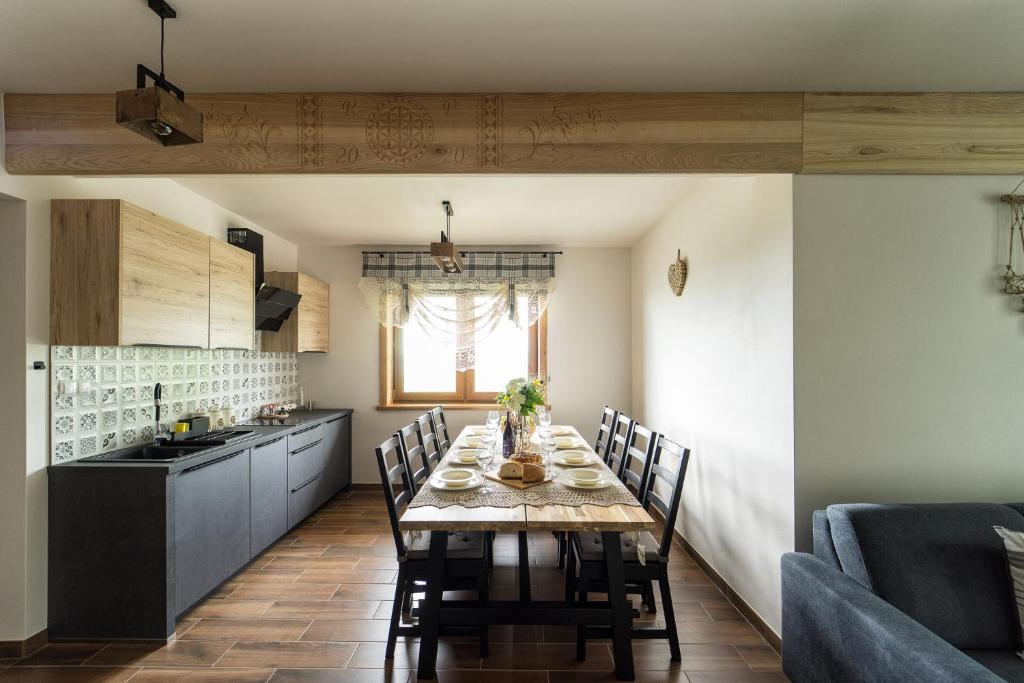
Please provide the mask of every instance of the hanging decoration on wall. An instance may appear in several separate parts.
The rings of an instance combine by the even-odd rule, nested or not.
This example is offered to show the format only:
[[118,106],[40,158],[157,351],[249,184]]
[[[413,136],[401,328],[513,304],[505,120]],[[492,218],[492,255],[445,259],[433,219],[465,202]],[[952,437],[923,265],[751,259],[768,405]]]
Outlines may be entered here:
[[677,250],[677,258],[670,266],[668,270],[668,280],[671,290],[675,296],[681,296],[685,286],[688,274],[688,258],[681,257],[681,250]]
[[[1003,292],[1012,295],[1024,295],[1024,275],[1017,272],[1014,268],[1014,255],[1015,249],[1020,251],[1024,256],[1024,195],[1013,194],[1024,184],[1024,179],[1010,193],[1002,196],[1000,200],[1010,206],[1011,212],[1011,218],[1009,230],[1009,240],[1006,270],[1003,276],[1004,282]],[[1021,302],[1024,304],[1024,297]]]

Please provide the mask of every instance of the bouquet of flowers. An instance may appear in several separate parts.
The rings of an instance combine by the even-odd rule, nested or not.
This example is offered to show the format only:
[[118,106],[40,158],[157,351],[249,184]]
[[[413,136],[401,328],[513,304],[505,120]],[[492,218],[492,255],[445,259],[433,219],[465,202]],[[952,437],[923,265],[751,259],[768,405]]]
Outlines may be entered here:
[[509,381],[504,392],[497,395],[495,400],[498,405],[507,410],[524,417],[528,417],[536,414],[537,408],[545,405],[544,384],[539,378],[516,378]]

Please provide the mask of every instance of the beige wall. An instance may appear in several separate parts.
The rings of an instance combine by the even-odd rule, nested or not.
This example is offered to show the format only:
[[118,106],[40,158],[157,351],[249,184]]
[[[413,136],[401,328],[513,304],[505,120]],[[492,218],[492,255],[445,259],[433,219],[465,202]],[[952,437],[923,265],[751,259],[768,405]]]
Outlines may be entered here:
[[1001,293],[1001,277],[1006,261],[1008,208],[997,200],[1017,183],[1015,178],[930,176],[796,176],[794,188],[795,220],[796,525],[798,546],[808,548],[811,511],[834,502],[1019,501],[1024,498],[1024,460],[1021,456],[1021,391],[1024,384],[1024,321],[1020,298]]
[[[633,405],[638,420],[693,449],[677,529],[776,632],[780,631],[781,613],[779,557],[793,548],[792,277],[792,180],[790,176],[762,176],[754,178],[710,178],[700,181],[632,250]],[[674,297],[667,283],[667,270],[680,248],[689,258],[689,278],[682,297]]]
[[[49,200],[53,198],[121,198],[222,239],[228,226],[255,227],[264,234],[268,268],[294,270],[298,251],[295,246],[169,180],[146,178],[116,179],[10,176],[0,167],[0,193],[24,201],[25,221],[12,221],[5,212],[1,217],[0,232],[6,247],[16,247],[3,257],[24,268],[21,294],[24,298],[23,343],[4,336],[0,356],[5,366],[0,374],[17,373],[22,377],[24,410],[20,434],[5,431],[0,454],[0,499],[14,514],[0,517],[0,546],[3,550],[0,577],[0,640],[18,640],[37,633],[46,626],[46,468],[48,464],[48,372],[29,370],[33,360],[48,360],[49,286]],[[3,128],[0,116],[0,152],[3,148]]]
[[[628,309],[629,305],[629,252],[625,249],[568,249],[557,261],[556,287],[549,304],[549,346],[550,400],[555,421],[580,425],[588,439],[591,426],[595,429],[601,408],[606,402],[628,410],[630,397]],[[358,286],[361,264],[359,247],[300,248],[299,270],[330,283],[331,342],[329,354],[300,354],[300,379],[307,396],[323,407],[348,407],[356,410],[353,427],[353,470],[356,483],[380,483],[372,448],[417,416],[415,411],[376,411],[379,397],[378,325],[372,313],[365,307]],[[469,422],[481,423],[485,415],[474,411],[447,411],[450,426],[456,431]]]

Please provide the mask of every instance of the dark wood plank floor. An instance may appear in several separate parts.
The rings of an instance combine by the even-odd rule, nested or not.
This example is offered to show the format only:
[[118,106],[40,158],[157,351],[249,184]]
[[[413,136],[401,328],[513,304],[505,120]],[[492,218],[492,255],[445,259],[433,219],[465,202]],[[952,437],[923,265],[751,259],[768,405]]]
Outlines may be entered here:
[[[358,490],[337,496],[187,615],[177,625],[176,639],[166,644],[86,643],[49,645],[20,661],[0,660],[0,683],[15,681],[89,683],[180,681],[413,683],[418,643],[400,641],[393,662],[386,663],[383,656],[396,569],[395,550],[381,493]],[[634,642],[638,681],[650,683],[774,683],[785,680],[776,654],[681,548],[675,548],[671,565],[672,587],[682,646],[682,662],[671,662],[667,644],[660,641]],[[492,627],[489,658],[481,659],[473,638],[447,638],[438,650],[439,683],[595,683],[615,680],[607,642],[591,642],[586,662],[575,661],[574,629],[563,627]],[[553,537],[548,533],[531,535],[531,577],[535,599],[560,599],[564,589]],[[516,538],[504,534],[496,541],[492,596],[497,599],[516,598]]]

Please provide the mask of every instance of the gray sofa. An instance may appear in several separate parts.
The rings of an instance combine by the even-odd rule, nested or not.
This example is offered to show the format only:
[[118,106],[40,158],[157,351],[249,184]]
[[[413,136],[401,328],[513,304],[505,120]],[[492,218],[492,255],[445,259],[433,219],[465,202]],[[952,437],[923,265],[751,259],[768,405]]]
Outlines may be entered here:
[[960,504],[878,505],[872,504],[834,505],[813,515],[814,554],[788,553],[782,559],[783,625],[783,669],[793,682],[839,682],[1024,682],[1024,661],[1017,656],[1018,624],[1002,541],[992,529],[993,525],[1024,531],[1024,504]]

